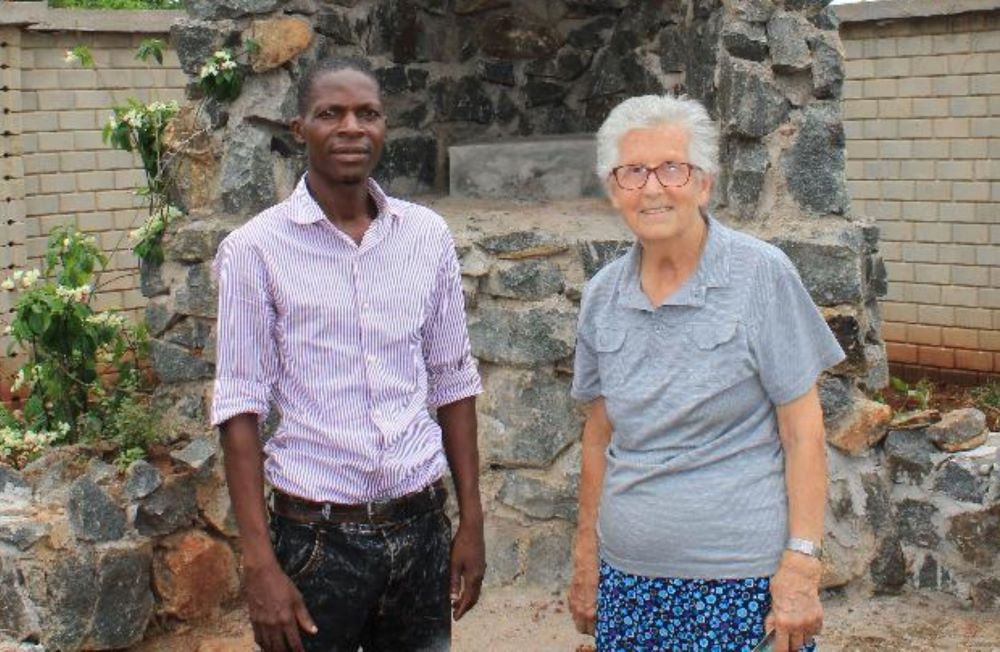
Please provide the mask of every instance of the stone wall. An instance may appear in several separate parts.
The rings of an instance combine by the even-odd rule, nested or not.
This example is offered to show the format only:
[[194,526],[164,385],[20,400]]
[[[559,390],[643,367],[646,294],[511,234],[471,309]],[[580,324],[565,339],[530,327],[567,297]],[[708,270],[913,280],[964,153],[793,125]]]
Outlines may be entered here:
[[[170,24],[179,12],[113,12],[49,9],[45,3],[6,3],[0,15],[0,71],[4,112],[0,119],[0,188],[4,189],[0,201],[0,276],[6,277],[13,267],[41,267],[47,236],[54,226],[68,224],[97,237],[101,246],[111,254],[109,281],[95,299],[98,309],[122,309],[131,317],[140,317],[146,302],[140,292],[136,257],[132,254],[127,232],[138,227],[146,218],[134,189],[146,182],[133,154],[112,149],[101,141],[101,130],[113,106],[133,96],[143,101],[182,100],[186,79],[172,50],[166,50],[163,67],[135,60],[136,47],[143,38],[167,39]],[[93,52],[95,70],[65,62],[65,51],[84,44]],[[8,293],[0,293],[0,319],[5,321],[12,307]],[[0,400],[4,400],[9,381],[4,364],[0,368]],[[7,337],[0,335],[0,349],[6,350]]]
[[[286,133],[295,98],[294,81],[309,62],[329,54],[361,54],[372,61],[386,97],[390,128],[385,158],[376,176],[395,193],[412,194],[451,187],[464,197],[424,197],[449,221],[461,254],[473,349],[481,364],[486,390],[479,404],[491,582],[565,583],[574,517],[580,415],[568,397],[578,300],[584,281],[627,247],[629,237],[605,201],[552,197],[545,181],[555,159],[570,169],[579,194],[591,193],[585,136],[565,134],[595,129],[611,105],[631,94],[683,89],[706,102],[723,127],[723,168],[713,205],[719,216],[782,247],[795,263],[849,356],[822,384],[831,445],[861,456],[884,435],[889,409],[864,398],[858,387],[879,388],[888,380],[876,297],[885,291],[876,230],[848,211],[839,105],[844,71],[836,23],[822,2],[750,0],[728,2],[664,0],[654,2],[562,0],[539,2],[369,0],[332,4],[233,0],[189,4],[190,17],[175,26],[171,37],[185,71],[193,75],[209,52],[252,35],[264,45],[240,98],[227,105],[212,101],[186,112],[172,138],[195,145],[193,152],[178,151],[185,183],[178,198],[190,214],[167,233],[165,264],[146,268],[143,283],[161,396],[170,426],[182,432],[204,427],[213,371],[215,299],[209,265],[221,238],[253,214],[289,193],[302,168],[302,152]],[[464,176],[449,161],[477,170],[503,159],[512,179]],[[865,574],[839,574],[841,584]],[[548,138],[521,143],[519,135]]]
[[1000,1],[969,0],[945,3],[888,1],[837,7],[847,56],[844,102],[849,188],[857,212],[877,219],[890,282],[883,308],[885,319],[883,330],[890,361],[911,374],[947,370],[946,376],[971,382],[1000,371],[1000,139]]
[[134,463],[125,474],[101,459],[102,451],[80,447],[61,447],[18,472],[0,464],[0,649],[13,649],[12,642],[34,641],[49,651],[124,649],[140,641],[153,621],[161,626],[195,618],[208,618],[230,604],[238,595],[237,555],[233,545],[236,532],[214,437],[196,438],[169,454],[161,450],[151,460]]

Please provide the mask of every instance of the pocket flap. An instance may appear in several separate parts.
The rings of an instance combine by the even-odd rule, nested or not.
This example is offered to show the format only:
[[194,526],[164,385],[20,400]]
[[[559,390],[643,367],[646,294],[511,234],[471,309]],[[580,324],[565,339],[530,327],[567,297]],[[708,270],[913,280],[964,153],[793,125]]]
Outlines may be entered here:
[[732,340],[736,333],[738,322],[734,321],[729,322],[713,323],[693,323],[688,325],[686,330],[691,339],[699,349],[706,350],[711,350],[726,342]]
[[607,353],[619,350],[623,346],[627,331],[625,329],[608,327],[599,327],[597,331],[596,342],[595,344],[598,351]]

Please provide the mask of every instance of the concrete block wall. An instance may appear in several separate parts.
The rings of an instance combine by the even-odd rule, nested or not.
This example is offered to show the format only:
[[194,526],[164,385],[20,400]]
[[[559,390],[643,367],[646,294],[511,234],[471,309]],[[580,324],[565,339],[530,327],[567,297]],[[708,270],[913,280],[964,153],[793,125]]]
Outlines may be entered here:
[[[0,219],[0,278],[4,278],[16,267],[42,267],[47,237],[53,228],[66,223],[95,236],[111,259],[94,302],[97,308],[124,310],[130,317],[141,318],[146,302],[139,291],[138,261],[130,250],[129,231],[138,227],[147,215],[133,189],[146,183],[136,155],[111,149],[101,141],[101,130],[113,106],[134,97],[142,101],[183,101],[187,77],[181,72],[175,52],[167,49],[163,66],[134,59],[137,46],[143,38],[168,39],[170,24],[181,12],[104,12],[48,9],[41,3],[6,4],[0,15],[0,58],[2,119],[0,147]],[[65,61],[66,50],[84,44],[93,52],[95,70]],[[12,295],[0,291],[0,323],[9,321]],[[10,362],[0,366],[0,388],[8,387]],[[6,339],[0,334],[0,349],[6,350]]]
[[[96,298],[98,307],[135,311],[145,305],[135,272],[138,262],[130,250],[128,232],[142,224],[147,215],[141,198],[134,194],[135,187],[145,185],[145,177],[133,154],[112,149],[101,140],[101,130],[110,115],[110,107],[134,96],[142,102],[183,100],[186,76],[180,72],[175,53],[167,52],[165,68],[135,60],[135,50],[144,35],[96,33],[85,36],[28,32],[22,36],[22,118],[26,205],[26,253],[29,265],[35,264],[44,253],[47,235],[56,225],[69,224],[96,236],[105,251],[111,252],[110,278]],[[94,54],[96,71],[64,62],[64,52],[78,44],[86,44]]]
[[889,291],[882,304],[884,323],[883,332],[890,362],[903,371],[931,371],[948,379],[976,381],[1000,372],[1000,2],[939,3],[921,16],[919,1],[893,17],[891,1],[870,4],[883,6],[880,20],[865,19],[863,12],[841,9],[841,33],[847,56],[843,106],[847,139],[847,173],[854,212],[876,218],[881,230],[881,251],[888,269]]

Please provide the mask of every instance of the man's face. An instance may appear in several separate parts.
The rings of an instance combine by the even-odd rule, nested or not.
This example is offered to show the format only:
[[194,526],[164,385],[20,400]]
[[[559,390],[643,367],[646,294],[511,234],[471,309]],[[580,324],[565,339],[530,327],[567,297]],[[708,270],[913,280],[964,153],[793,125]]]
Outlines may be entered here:
[[[712,177],[701,170],[693,169],[686,184],[678,187],[663,187],[654,174],[650,174],[643,187],[632,190],[622,189],[611,174],[606,182],[612,203],[621,213],[627,225],[642,242],[660,241],[678,236],[700,220],[700,207],[707,204],[710,196]],[[688,163],[689,134],[682,126],[666,124],[654,127],[629,130],[619,141],[617,165],[642,165],[653,169],[665,162]]]
[[292,129],[296,139],[306,145],[309,170],[331,182],[348,184],[365,182],[380,158],[386,135],[386,123],[378,87],[373,80],[361,72],[345,69],[321,74],[314,79],[309,95],[306,112],[292,121]]

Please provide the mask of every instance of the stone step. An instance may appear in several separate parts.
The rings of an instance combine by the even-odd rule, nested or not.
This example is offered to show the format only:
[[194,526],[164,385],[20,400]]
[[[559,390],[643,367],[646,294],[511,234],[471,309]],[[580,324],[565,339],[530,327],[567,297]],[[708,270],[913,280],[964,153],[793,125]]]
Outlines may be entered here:
[[510,139],[503,142],[471,143],[449,147],[450,167],[450,194],[455,197],[546,201],[601,196],[604,191],[594,171],[596,157],[594,138],[588,134]]

